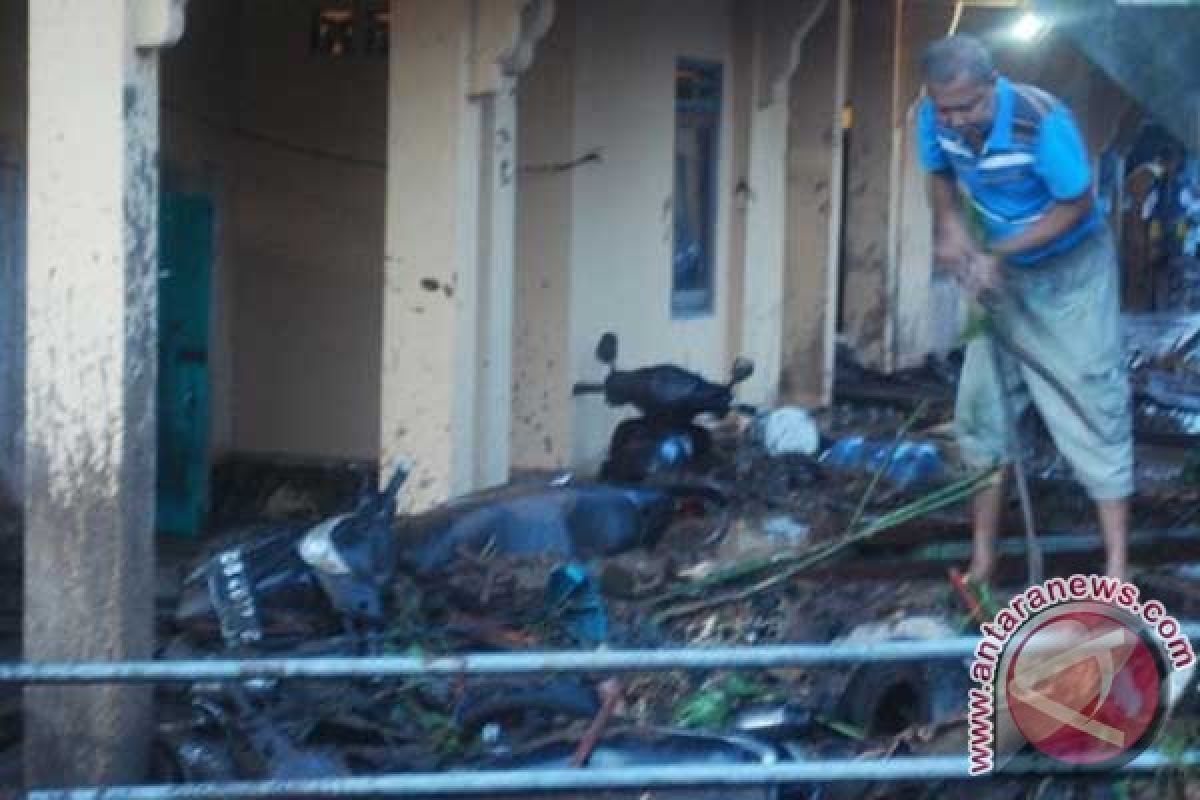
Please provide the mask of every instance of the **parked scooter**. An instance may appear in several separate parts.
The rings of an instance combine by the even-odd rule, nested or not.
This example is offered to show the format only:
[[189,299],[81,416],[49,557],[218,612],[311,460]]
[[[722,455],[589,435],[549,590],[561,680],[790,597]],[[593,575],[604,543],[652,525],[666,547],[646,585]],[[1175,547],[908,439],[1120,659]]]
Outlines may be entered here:
[[733,388],[753,374],[753,361],[740,357],[735,360],[728,383],[714,383],[693,372],[669,363],[629,370],[616,368],[618,345],[616,334],[609,332],[600,337],[595,357],[610,368],[603,382],[578,382],[573,389],[573,395],[602,394],[610,407],[634,406],[641,415],[621,421],[612,435],[607,456],[600,473],[601,480],[637,483],[655,475],[689,466],[704,458],[712,449],[712,435],[694,421],[698,415],[709,414],[723,418],[730,410],[746,408],[734,404]]

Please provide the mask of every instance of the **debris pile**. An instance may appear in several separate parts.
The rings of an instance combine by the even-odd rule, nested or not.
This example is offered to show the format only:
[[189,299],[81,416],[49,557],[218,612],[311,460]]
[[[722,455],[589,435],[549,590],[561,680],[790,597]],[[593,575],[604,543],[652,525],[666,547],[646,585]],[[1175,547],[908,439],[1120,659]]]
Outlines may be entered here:
[[[934,638],[958,633],[972,623],[938,563],[922,568],[940,529],[960,542],[966,527],[962,501],[973,489],[924,410],[899,420],[904,437],[878,443],[882,457],[838,464],[833,454],[856,434],[831,422],[853,416],[849,409],[820,415],[820,455],[769,450],[754,428],[715,437],[715,456],[681,482],[665,485],[619,486],[562,481],[480,493],[427,513],[396,518],[393,533],[396,552],[377,609],[347,605],[321,574],[366,575],[364,568],[343,569],[368,542],[370,526],[338,515],[359,537],[338,537],[339,525],[272,525],[224,542],[192,575],[164,657],[397,654],[752,644]],[[962,662],[918,665],[862,665],[854,669],[690,670],[629,675],[616,682],[603,676],[473,677],[331,682],[276,681],[161,689],[159,768],[162,779],[188,781],[327,776],[449,769],[705,763],[768,763],[791,758],[962,752],[967,675]],[[886,467],[906,443],[938,464],[915,481]],[[361,502],[358,515],[388,515],[389,494]],[[858,786],[845,796],[895,797],[898,788]],[[993,796],[1022,797],[1022,785],[996,783]],[[229,570],[250,581],[213,593]],[[816,787],[788,787],[789,796],[826,796]],[[253,608],[231,602],[238,588],[256,598]],[[935,796],[955,796],[949,785],[921,788]],[[949,499],[926,514],[922,505],[941,495]],[[320,530],[323,551],[303,544]],[[869,576],[873,562],[890,580]]]
[[1194,443],[1200,434],[1200,314],[1144,314],[1125,316],[1123,320],[1126,349],[1135,397],[1135,429],[1142,439],[1169,442]]
[[[403,474],[354,512],[315,524],[275,523],[226,537],[192,572],[170,626],[173,636],[162,657],[420,653],[733,645],[832,640],[867,620],[882,624],[874,637],[909,637],[904,621],[928,617],[930,630],[955,630],[962,618],[944,581],[917,580],[889,585],[810,571],[853,550],[839,531],[858,514],[860,533],[879,519],[879,503],[893,503],[907,489],[887,479],[868,509],[859,503],[871,475],[842,466],[839,481],[804,448],[772,446],[748,429],[744,435],[719,436],[709,467],[669,485],[620,486],[562,481],[482,493],[426,513],[396,517],[389,552],[374,521],[388,516]],[[788,669],[762,672],[684,671],[630,675],[616,684],[594,677],[416,679],[321,683],[294,681],[162,689],[160,768],[164,779],[193,781],[414,771],[464,767],[647,763],[764,763],[815,752],[853,753],[897,747],[891,740],[920,726],[952,722],[961,705],[928,698],[951,690],[931,673],[864,679],[861,671]],[[874,696],[864,689],[894,684],[895,694]],[[901,694],[908,705],[891,708]]]
[[[786,407],[760,413],[734,405],[732,390],[751,368],[736,364],[728,384],[713,384],[677,369],[617,370],[615,339],[598,348],[610,377],[585,387],[636,405],[643,415],[621,423],[599,483],[564,477],[476,493],[422,514],[395,515],[405,469],[378,491],[370,469],[350,469],[334,482],[228,471],[217,485],[235,487],[234,498],[219,506],[226,529],[195,562],[160,625],[163,659],[243,658],[647,648],[940,638],[971,629],[973,608],[946,573],[970,557],[966,501],[991,475],[968,473],[956,457],[949,426],[956,369],[953,357],[888,377],[841,359],[836,405],[817,411]],[[170,782],[303,778],[455,769],[766,763],[808,758],[960,753],[965,749],[966,664],[949,662],[749,671],[681,670],[623,675],[447,676],[338,681],[266,680],[160,687],[154,778]],[[1185,618],[1200,614],[1200,573],[1178,562],[1200,559],[1200,539],[1187,527],[1200,503],[1200,464],[1170,449],[1140,455],[1132,559],[1144,567],[1142,586]],[[1091,527],[1091,509],[1031,416],[1023,434],[1045,550],[1055,573],[1094,566],[1103,550]],[[1200,325],[1176,335],[1170,348],[1131,347],[1141,401],[1167,402],[1162,375],[1184,376]],[[920,786],[785,787],[732,792],[738,797],[967,797],[964,786],[932,783]],[[1022,580],[1024,541],[1011,534],[1000,541],[1001,579]],[[1037,779],[1037,797],[1084,797],[1111,787]],[[970,797],[1029,797],[1029,781],[971,786]],[[665,793],[681,797],[730,797],[723,790]],[[1015,506],[1006,511],[1006,531],[1021,530]],[[1135,782],[1123,796],[1162,796]],[[702,412],[725,418],[717,425],[696,422]]]

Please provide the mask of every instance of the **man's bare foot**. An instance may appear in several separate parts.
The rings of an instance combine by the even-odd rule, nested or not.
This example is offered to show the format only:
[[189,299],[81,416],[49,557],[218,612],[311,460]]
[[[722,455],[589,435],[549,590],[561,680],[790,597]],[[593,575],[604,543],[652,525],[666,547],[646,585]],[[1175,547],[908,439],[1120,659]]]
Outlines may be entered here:
[[992,562],[980,560],[972,560],[965,577],[969,584],[976,586],[985,586],[990,584],[992,578],[993,568]]
[[1106,574],[1125,581],[1128,576],[1127,547],[1127,537],[1129,526],[1129,500],[1120,500],[1101,500],[1096,503],[1106,554]]

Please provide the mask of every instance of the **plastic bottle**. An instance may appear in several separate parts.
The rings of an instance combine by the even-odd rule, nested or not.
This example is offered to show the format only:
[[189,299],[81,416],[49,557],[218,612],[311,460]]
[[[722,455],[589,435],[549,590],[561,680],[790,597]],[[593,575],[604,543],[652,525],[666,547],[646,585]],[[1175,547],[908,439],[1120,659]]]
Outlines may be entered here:
[[940,453],[935,445],[924,442],[900,442],[892,452],[893,443],[868,440],[862,436],[857,435],[838,440],[822,457],[821,461],[833,469],[872,473],[878,470],[891,452],[891,458],[884,472],[884,477],[892,483],[903,488],[934,482],[944,477],[945,467]]

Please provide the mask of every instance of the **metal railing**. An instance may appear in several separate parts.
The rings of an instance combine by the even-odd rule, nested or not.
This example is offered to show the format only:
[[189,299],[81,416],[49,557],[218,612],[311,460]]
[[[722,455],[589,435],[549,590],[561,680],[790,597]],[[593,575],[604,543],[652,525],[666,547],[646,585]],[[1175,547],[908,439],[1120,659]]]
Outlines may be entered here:
[[[0,664],[0,683],[35,685],[190,682],[222,682],[271,679],[383,678],[419,675],[520,674],[564,672],[601,673],[687,669],[755,669],[969,658],[980,640],[970,636],[936,640],[900,640],[868,643],[792,644],[765,646],[470,654],[433,657],[402,656],[291,658],[231,660]],[[417,796],[544,791],[581,791],[711,786],[763,786],[787,783],[818,783],[836,781],[898,781],[968,779],[968,760],[964,755],[856,760],[819,760],[753,765],[632,766],[617,768],[497,770],[402,774],[323,779],[39,790],[28,793],[29,800],[170,800],[188,798],[355,797],[387,794]],[[1169,756],[1151,750],[1126,766],[1126,770],[1145,771],[1200,765],[1200,750]],[[1182,631],[1190,638],[1200,637],[1200,625],[1189,624]]]
[[[27,685],[210,682],[262,679],[299,679],[372,678],[441,675],[500,674],[512,675],[554,672],[628,672],[682,669],[755,669],[968,658],[972,656],[980,638],[965,636],[938,640],[898,640],[862,643],[764,645],[760,646],[675,648],[644,650],[543,651],[432,656],[321,657],[212,660],[0,664],[0,683],[18,683]],[[1187,624],[1181,632],[1191,639],[1200,639],[1200,624]]]
[[[700,787],[745,787],[854,781],[887,782],[950,780],[978,780],[969,776],[967,757],[930,756],[867,760],[819,760],[760,765],[630,766],[617,768],[494,770],[472,772],[420,773],[328,779],[264,781],[179,785],[163,785],[32,791],[26,796],[30,800],[197,800],[201,798],[360,797],[386,795],[429,796],[469,794],[491,795],[518,792],[630,790]],[[1125,769],[1141,772],[1200,766],[1200,751],[1189,751],[1174,757],[1155,752],[1144,753]]]
[[270,658],[263,659],[14,664],[0,665],[0,683],[19,683],[29,685],[106,683],[154,683],[267,679],[294,679],[375,678],[423,675],[520,674],[555,672],[624,672],[681,669],[758,669],[898,661],[965,658],[972,654],[979,638],[961,637],[951,639],[891,641],[860,644],[795,644],[763,646],[626,650],[560,651],[470,654],[434,657],[408,656]]

